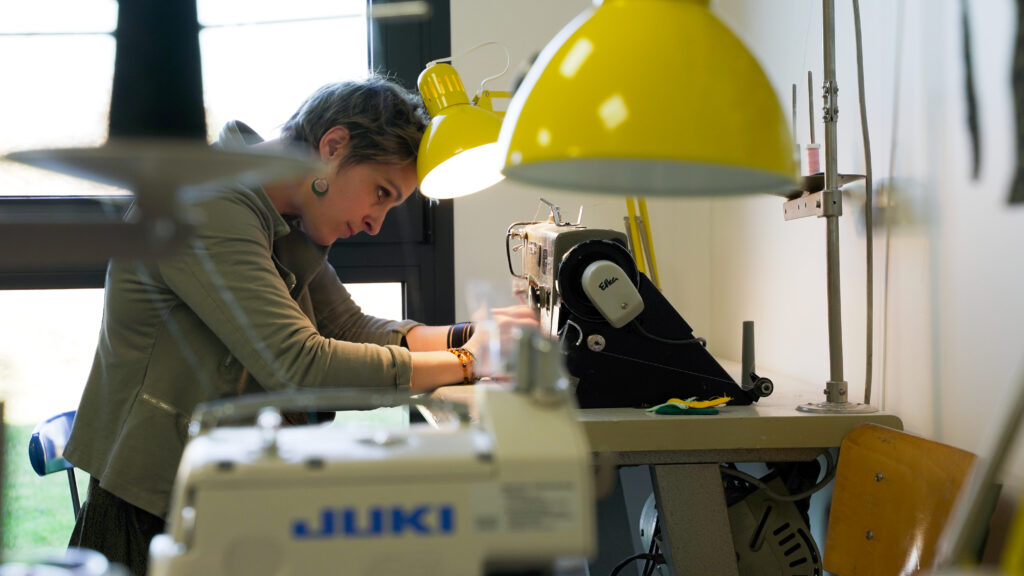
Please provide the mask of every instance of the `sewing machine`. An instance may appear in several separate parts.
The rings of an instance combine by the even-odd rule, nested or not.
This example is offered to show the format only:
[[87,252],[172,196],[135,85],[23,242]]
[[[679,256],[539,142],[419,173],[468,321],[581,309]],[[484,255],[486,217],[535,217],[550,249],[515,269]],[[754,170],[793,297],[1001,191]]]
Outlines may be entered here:
[[[709,353],[702,338],[695,337],[690,326],[645,275],[638,270],[622,232],[590,228],[562,220],[556,205],[549,204],[553,212],[549,221],[513,223],[506,233],[506,253],[511,274],[524,298],[538,312],[542,333],[560,341],[581,408],[644,407],[660,404],[673,397],[707,399],[729,396],[733,405],[747,405],[772,393],[773,384],[751,372],[739,386]],[[521,264],[517,272],[514,259]]]
[[[390,394],[365,395],[348,391],[295,391],[273,395],[244,397],[201,406],[192,419],[193,438],[187,443],[173,492],[167,534],[158,536],[151,545],[150,576],[213,574],[257,576],[328,573],[355,576],[378,574],[479,576],[494,573],[551,573],[560,559],[584,559],[595,552],[596,538],[591,452],[577,416],[557,348],[534,332],[521,339],[515,388],[479,386],[477,393],[478,424],[468,425],[455,415],[438,428],[416,423],[407,429],[388,431],[316,426],[280,427],[280,410],[305,410],[329,407],[367,408],[408,403],[437,403],[441,401]],[[207,428],[229,417],[256,417],[256,426]]]

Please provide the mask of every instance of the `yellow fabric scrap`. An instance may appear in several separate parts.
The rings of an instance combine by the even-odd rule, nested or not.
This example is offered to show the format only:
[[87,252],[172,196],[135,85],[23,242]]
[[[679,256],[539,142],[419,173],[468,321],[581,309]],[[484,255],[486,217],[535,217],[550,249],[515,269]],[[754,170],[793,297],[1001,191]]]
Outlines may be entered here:
[[677,398],[671,398],[666,402],[685,406],[689,408],[705,408],[723,405],[730,401],[732,397],[723,397],[701,401],[692,399],[684,400]]

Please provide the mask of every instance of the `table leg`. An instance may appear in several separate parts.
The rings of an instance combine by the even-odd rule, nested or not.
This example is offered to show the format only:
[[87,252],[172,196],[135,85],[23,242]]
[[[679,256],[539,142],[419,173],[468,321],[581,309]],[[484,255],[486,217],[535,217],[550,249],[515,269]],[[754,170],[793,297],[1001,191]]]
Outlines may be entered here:
[[[594,576],[608,576],[619,562],[637,552],[637,548],[634,544],[633,529],[634,525],[631,521],[628,510],[629,506],[626,493],[626,478],[622,476],[621,471],[616,471],[618,477],[613,492],[598,500],[597,505],[598,537],[597,555],[589,565],[590,574]],[[650,486],[646,486],[646,494],[650,494]],[[623,574],[635,574],[635,572],[624,571]]]
[[682,576],[686,574],[703,575],[739,576],[722,482],[718,464],[651,465],[651,476],[654,488],[662,539],[665,546],[664,555],[675,576]]

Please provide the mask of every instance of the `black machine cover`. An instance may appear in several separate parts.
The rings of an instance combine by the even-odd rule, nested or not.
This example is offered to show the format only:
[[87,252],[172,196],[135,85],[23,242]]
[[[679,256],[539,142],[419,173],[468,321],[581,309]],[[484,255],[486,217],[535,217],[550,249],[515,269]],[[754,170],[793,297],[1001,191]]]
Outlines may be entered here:
[[[672,398],[706,400],[728,396],[732,405],[749,405],[761,396],[753,390],[743,390],[708,352],[702,340],[694,337],[692,329],[648,278],[638,271],[632,257],[622,244],[613,240],[590,240],[579,244],[566,253],[558,272],[558,289],[561,297],[558,329],[569,372],[577,381],[576,392],[580,408],[627,407],[648,407],[663,403]],[[635,284],[644,302],[644,309],[636,319],[620,328],[614,328],[605,320],[583,292],[581,281],[583,270],[597,260],[609,260],[618,265]]]

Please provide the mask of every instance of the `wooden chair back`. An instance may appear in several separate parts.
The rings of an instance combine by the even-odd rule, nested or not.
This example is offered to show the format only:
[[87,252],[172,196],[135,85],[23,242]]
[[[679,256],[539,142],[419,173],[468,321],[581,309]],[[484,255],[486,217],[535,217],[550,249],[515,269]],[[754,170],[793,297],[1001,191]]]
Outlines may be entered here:
[[860,576],[867,575],[890,576],[915,574],[934,565],[938,539],[976,458],[972,453],[897,430],[873,424],[864,424],[851,431],[841,443],[823,559],[825,569],[839,576]]

